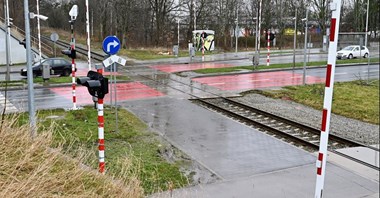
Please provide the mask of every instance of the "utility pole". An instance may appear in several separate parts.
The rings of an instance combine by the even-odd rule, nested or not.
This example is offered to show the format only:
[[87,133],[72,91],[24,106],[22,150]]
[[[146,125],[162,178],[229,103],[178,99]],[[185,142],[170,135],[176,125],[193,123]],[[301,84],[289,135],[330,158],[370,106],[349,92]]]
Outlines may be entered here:
[[27,69],[28,95],[28,104],[29,120],[31,133],[31,137],[34,138],[36,135],[36,120],[35,116],[36,112],[35,111],[34,100],[33,73],[32,69],[31,50],[30,28],[29,11],[29,4],[28,0],[24,0],[24,9],[25,29],[26,49]]

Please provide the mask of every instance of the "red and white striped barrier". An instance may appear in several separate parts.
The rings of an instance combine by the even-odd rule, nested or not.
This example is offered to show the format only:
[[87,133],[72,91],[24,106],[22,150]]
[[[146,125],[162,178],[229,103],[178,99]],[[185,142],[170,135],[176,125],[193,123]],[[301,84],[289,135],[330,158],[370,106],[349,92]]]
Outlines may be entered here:
[[267,66],[271,65],[270,64],[270,30],[268,30],[267,33]]
[[[98,102],[97,106],[98,110],[98,141],[99,159],[99,172],[103,174],[104,174],[105,170],[105,150],[104,131],[104,113],[103,108],[104,110],[103,103],[103,98],[98,98]],[[99,69],[96,71],[100,74],[104,73],[103,72],[103,69]]]
[[330,4],[330,8],[332,12],[332,16],[330,30],[330,42],[329,46],[327,66],[324,99],[321,128],[320,143],[318,158],[316,163],[317,169],[317,173],[315,194],[315,198],[321,198],[323,195],[324,182],[326,169],[327,154],[328,140],[330,125],[331,112],[333,92],[334,78],[335,73],[336,57],[338,38],[340,18],[341,0],[335,0]]
[[[71,110],[77,110],[76,101],[76,82],[75,77],[76,79],[75,73],[76,67],[75,60],[76,59],[72,58],[72,88],[73,104],[73,109]],[[75,50],[75,42],[73,26],[73,22],[71,22],[71,50]]]

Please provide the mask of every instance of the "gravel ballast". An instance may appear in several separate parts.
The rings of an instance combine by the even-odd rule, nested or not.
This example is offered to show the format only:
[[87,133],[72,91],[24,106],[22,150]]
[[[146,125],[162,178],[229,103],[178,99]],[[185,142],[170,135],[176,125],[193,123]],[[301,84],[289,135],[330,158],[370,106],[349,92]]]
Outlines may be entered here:
[[[320,129],[321,125],[322,110],[317,110],[307,106],[287,100],[270,98],[259,94],[248,94],[243,97],[236,98],[234,99],[245,104],[259,109],[268,112],[272,113],[285,118],[290,118],[297,122],[310,126],[317,129]],[[379,125],[367,123],[337,115],[331,114],[330,133],[334,134],[368,145],[374,145],[379,144]]]

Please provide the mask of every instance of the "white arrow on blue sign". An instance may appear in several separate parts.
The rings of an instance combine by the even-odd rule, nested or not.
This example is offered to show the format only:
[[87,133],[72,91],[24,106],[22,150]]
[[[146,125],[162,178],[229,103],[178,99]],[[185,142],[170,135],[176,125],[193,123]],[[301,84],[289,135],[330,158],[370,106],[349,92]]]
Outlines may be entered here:
[[120,40],[115,36],[107,36],[104,40],[102,45],[103,49],[104,52],[108,54],[113,55],[117,53],[120,49]]

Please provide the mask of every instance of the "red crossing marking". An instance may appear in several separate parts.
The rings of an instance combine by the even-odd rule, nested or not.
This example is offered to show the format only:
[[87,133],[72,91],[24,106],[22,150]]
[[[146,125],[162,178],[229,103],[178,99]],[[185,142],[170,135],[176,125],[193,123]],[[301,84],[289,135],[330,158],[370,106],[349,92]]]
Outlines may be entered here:
[[[242,74],[223,76],[196,78],[192,79],[193,81],[215,87],[221,90],[239,90],[260,88],[277,87],[296,85],[300,85],[303,83],[302,74],[298,74],[290,72],[259,72],[261,73]],[[326,80],[323,78],[311,76],[306,76],[306,84],[322,83]]]
[[[164,94],[150,87],[138,82],[131,82],[129,83],[118,83],[116,87],[117,87],[117,100],[122,101],[136,99],[150,98],[155,97],[163,96]],[[92,96],[88,92],[86,87],[82,86],[78,86],[76,93],[77,100],[77,104],[92,104]],[[56,94],[61,96],[69,100],[72,100],[71,91],[72,91],[71,87],[59,87],[49,89]],[[105,96],[104,101],[110,102],[110,93],[111,89],[109,86],[109,93]],[[114,91],[113,96],[114,98]]]
[[155,69],[168,73],[173,73],[178,72],[195,70],[199,69],[212,68],[218,68],[231,67],[235,66],[231,64],[211,63],[194,63],[192,64],[175,64],[159,65],[151,66],[151,68]]

